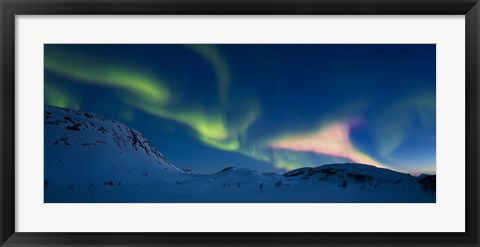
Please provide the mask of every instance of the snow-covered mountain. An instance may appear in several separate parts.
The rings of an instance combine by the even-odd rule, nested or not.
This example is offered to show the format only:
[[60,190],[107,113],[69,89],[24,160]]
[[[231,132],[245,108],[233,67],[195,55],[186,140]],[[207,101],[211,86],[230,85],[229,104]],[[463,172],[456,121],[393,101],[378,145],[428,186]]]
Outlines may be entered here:
[[156,148],[152,147],[146,138],[139,132],[129,128],[123,124],[94,114],[78,112],[61,108],[45,106],[44,115],[44,158],[45,162],[44,169],[45,197],[49,199],[49,191],[54,190],[60,193],[66,188],[66,194],[76,190],[86,190],[93,193],[100,188],[107,186],[120,186],[124,184],[142,184],[156,182],[159,178],[184,173],[168,161]]
[[93,114],[46,106],[44,117],[44,144],[45,148],[44,183],[45,202],[273,202],[435,202],[435,176],[424,175],[420,177],[362,164],[330,164],[313,168],[307,167],[290,171],[282,175],[271,173],[262,173],[244,168],[229,167],[213,174],[197,174],[193,171],[184,171],[177,168],[152,146],[140,132],[129,128],[121,123]]

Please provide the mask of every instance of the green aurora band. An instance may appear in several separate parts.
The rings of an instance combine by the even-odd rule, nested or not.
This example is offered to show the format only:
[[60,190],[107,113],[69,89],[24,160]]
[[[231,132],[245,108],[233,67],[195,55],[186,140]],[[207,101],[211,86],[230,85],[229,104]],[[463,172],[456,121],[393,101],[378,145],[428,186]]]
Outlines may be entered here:
[[80,97],[74,93],[62,88],[50,81],[46,81],[44,91],[45,101],[47,105],[50,105],[65,108],[76,110],[79,110],[81,102]]
[[[261,156],[263,161],[269,161],[264,154],[251,154],[247,149],[243,148],[240,142],[240,137],[260,114],[260,107],[255,99],[247,99],[240,102],[230,102],[227,97],[230,78],[226,63],[218,51],[212,46],[198,45],[188,45],[187,47],[211,64],[217,76],[219,88],[219,99],[220,107],[216,109],[199,105],[193,105],[188,102],[177,102],[173,100],[171,90],[165,80],[161,80],[131,66],[116,64],[112,61],[103,61],[98,58],[83,58],[81,54],[74,53],[65,50],[51,51],[45,54],[45,69],[63,76],[74,79],[80,83],[109,87],[118,90],[119,99],[129,106],[159,117],[171,120],[189,127],[195,132],[195,136],[202,142],[212,147],[228,151],[235,151],[255,158]],[[46,100],[47,104],[55,106],[78,109],[80,105],[67,101],[72,99],[67,91],[56,90],[46,81]],[[243,113],[237,114],[234,119],[228,116],[227,112],[230,107],[244,109]],[[180,91],[174,94],[179,95]]]

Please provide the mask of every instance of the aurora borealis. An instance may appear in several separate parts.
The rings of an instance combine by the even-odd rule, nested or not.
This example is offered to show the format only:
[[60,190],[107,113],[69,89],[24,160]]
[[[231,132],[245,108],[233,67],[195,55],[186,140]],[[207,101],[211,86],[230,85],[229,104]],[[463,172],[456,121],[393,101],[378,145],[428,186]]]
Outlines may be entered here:
[[435,45],[425,44],[384,45],[270,44],[177,45],[155,44],[45,44],[44,49],[44,66],[45,104],[99,114],[120,121],[141,132],[177,167],[191,169],[201,173],[212,173],[229,166],[244,167],[269,172],[279,172],[307,166],[319,166],[327,163],[348,162],[363,163],[410,173],[435,173],[436,151],[436,60]]

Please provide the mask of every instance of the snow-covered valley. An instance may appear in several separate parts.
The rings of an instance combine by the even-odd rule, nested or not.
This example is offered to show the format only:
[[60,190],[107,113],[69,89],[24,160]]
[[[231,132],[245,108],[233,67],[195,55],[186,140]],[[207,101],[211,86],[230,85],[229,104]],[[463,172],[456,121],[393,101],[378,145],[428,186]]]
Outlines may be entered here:
[[139,132],[128,127],[121,123],[93,114],[73,111],[55,107],[45,106],[44,121],[44,145],[45,149],[44,168],[44,202],[49,203],[78,202],[118,202],[122,203],[145,202],[164,202],[168,203],[185,202],[201,203],[205,202],[274,203],[303,203],[318,202],[341,203],[348,202],[371,203],[400,202],[435,202],[435,176],[425,175],[419,177],[363,164],[330,164],[312,168],[306,167],[280,174],[259,172],[245,168],[229,167],[212,174],[197,174],[193,172],[186,172],[176,167]]

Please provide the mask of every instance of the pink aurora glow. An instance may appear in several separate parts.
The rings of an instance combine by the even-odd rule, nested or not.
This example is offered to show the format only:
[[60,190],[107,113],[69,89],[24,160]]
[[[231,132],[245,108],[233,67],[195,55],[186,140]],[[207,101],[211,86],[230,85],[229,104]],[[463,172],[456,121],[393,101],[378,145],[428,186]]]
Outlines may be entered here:
[[306,135],[290,136],[275,142],[271,146],[272,148],[290,150],[304,152],[314,152],[320,154],[349,159],[354,162],[376,166],[377,167],[386,168],[386,167],[369,156],[361,152],[354,147],[350,139],[350,131],[353,126],[363,123],[355,120],[353,121],[337,122],[325,126],[315,133]]

